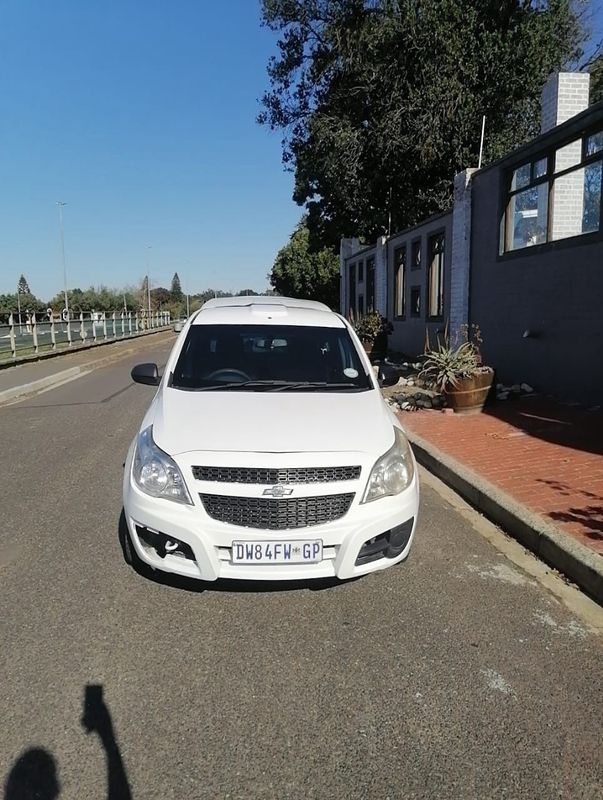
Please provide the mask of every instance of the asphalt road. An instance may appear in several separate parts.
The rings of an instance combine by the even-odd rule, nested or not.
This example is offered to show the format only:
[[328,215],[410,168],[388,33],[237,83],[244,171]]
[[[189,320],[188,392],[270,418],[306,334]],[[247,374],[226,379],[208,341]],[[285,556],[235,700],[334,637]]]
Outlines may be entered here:
[[[0,409],[1,474],[0,487],[0,782],[5,800],[127,798],[143,799],[247,798],[530,798],[601,798],[603,794],[603,650],[601,612],[431,480],[424,480],[421,523],[414,549],[407,564],[348,584],[312,586],[175,585],[147,580],[124,564],[118,540],[122,461],[153,390],[130,383],[131,360],[103,369],[27,401]],[[167,349],[153,344],[140,360],[165,360]]]

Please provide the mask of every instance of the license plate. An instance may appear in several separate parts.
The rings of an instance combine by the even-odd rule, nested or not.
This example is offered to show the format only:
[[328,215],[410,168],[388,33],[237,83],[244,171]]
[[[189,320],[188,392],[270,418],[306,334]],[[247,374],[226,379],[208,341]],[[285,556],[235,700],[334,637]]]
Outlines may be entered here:
[[306,540],[304,541],[271,541],[267,542],[233,541],[232,546],[232,563],[257,564],[287,564],[316,563],[322,561],[322,540]]

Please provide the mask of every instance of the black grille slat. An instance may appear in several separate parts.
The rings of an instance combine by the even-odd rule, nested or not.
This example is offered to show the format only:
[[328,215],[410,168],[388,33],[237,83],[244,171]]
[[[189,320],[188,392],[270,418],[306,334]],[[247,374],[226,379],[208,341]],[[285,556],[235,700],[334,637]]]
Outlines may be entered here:
[[258,529],[281,530],[302,528],[321,524],[339,519],[347,513],[354,497],[354,493],[282,499],[273,499],[205,494],[200,495],[205,509],[209,516],[219,521],[238,526]]
[[192,469],[194,478],[201,481],[231,483],[269,485],[280,483],[293,484],[303,484],[335,482],[359,479],[361,471],[361,466],[323,467],[262,468],[217,467],[213,466],[193,466]]

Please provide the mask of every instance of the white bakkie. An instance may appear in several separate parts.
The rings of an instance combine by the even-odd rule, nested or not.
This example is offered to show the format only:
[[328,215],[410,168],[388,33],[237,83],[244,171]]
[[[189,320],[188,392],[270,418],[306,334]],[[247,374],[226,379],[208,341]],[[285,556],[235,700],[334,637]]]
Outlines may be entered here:
[[379,382],[358,338],[346,320],[321,303],[278,297],[241,297],[210,300],[185,323],[160,378],[156,364],[140,364],[131,371],[135,382],[159,386],[127,455],[122,495],[128,533],[123,544],[129,561],[140,560],[153,568],[210,582],[219,578],[277,580],[335,577],[346,579],[388,567],[405,559],[412,544],[419,504],[419,486],[415,460],[399,422],[382,398]]

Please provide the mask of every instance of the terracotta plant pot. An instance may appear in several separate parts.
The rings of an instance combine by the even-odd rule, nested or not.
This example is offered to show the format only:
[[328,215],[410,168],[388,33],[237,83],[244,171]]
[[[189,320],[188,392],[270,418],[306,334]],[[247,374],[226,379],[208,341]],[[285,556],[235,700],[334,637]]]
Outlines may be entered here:
[[494,380],[494,371],[490,369],[488,372],[481,372],[467,378],[459,380],[458,386],[448,386],[444,393],[448,404],[456,413],[463,414],[480,413],[483,409]]

